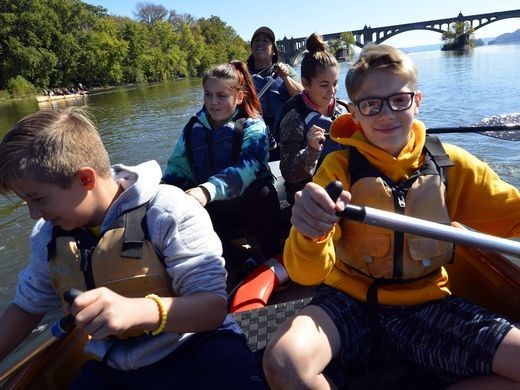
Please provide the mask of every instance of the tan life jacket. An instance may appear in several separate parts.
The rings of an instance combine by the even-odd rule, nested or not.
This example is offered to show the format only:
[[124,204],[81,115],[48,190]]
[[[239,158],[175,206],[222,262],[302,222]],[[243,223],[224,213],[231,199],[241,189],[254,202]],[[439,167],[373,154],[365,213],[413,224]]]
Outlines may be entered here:
[[[388,282],[397,282],[416,279],[432,273],[451,260],[453,256],[453,244],[445,242],[361,223],[343,217],[340,221],[343,236],[347,239],[336,244],[336,256],[352,268],[373,279]],[[370,164],[354,147],[350,149],[349,169],[351,177],[351,202],[444,224],[451,224],[445,203],[446,187],[443,180],[444,172],[440,173],[440,168],[453,165],[445,153],[436,153],[435,157],[429,152],[429,148],[444,151],[440,141],[427,138],[425,161],[422,167],[408,179],[399,183],[395,183]],[[439,142],[435,146],[431,146],[432,142]]]
[[[143,297],[148,294],[154,293],[160,296],[173,296],[171,288],[171,279],[167,272],[163,263],[154,251],[151,243],[146,237],[146,223],[145,219],[147,204],[128,211],[115,220],[111,227],[100,236],[96,236],[84,228],[66,231],[55,226],[53,230],[53,238],[48,247],[50,273],[53,287],[64,303],[63,293],[73,287],[83,291],[101,287],[106,287],[115,292],[126,297]],[[142,335],[143,331],[129,331],[117,336],[121,338]]]

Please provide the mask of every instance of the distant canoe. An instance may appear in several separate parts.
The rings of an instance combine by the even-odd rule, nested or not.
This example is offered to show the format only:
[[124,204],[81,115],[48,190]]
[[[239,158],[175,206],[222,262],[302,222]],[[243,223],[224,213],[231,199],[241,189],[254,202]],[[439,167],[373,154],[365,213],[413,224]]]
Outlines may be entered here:
[[49,96],[45,95],[36,96],[38,103],[41,103],[55,101],[67,99],[79,99],[85,97],[87,93],[85,92],[81,93],[64,95],[53,95]]

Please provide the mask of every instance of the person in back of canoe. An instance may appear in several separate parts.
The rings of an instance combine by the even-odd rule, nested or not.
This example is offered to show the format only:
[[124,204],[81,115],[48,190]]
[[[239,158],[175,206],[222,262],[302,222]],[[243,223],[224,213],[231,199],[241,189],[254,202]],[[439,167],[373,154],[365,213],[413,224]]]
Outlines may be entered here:
[[262,108],[262,116],[269,130],[270,140],[270,161],[279,160],[279,155],[277,146],[278,136],[273,131],[273,127],[277,116],[286,101],[291,97],[296,95],[302,91],[303,87],[299,81],[297,73],[290,65],[280,62],[274,32],[269,28],[264,26],[257,29],[254,33],[251,40],[251,53],[247,60],[248,68],[253,78],[256,90],[258,94],[263,94],[259,97]]
[[[356,367],[365,367],[379,378],[384,371],[387,356],[398,356],[420,370],[438,388],[455,384],[472,388],[519,385],[520,331],[509,320],[451,294],[446,271],[443,265],[452,260],[453,244],[359,223],[336,215],[350,202],[447,224],[458,221],[482,232],[503,237],[520,237],[520,191],[502,180],[489,166],[461,148],[430,139],[423,123],[415,119],[423,96],[417,88],[416,68],[408,56],[388,45],[368,45],[348,72],[346,80],[350,114],[341,115],[331,126],[331,137],[349,148],[328,154],[311,182],[296,194],[292,214],[293,227],[285,244],[284,263],[291,279],[303,285],[320,285],[310,304],[287,323],[279,326],[266,348],[263,363],[268,383],[275,389],[343,387]],[[337,179],[345,187],[338,199],[332,200],[324,188]]]
[[259,262],[279,254],[281,250],[280,215],[279,201],[268,164],[268,140],[266,126],[259,113],[260,105],[246,65],[239,61],[217,65],[209,70],[203,79],[204,97],[204,106],[185,126],[168,161],[162,181],[180,187],[206,207],[212,220],[215,230],[224,243],[224,255],[229,272],[242,269],[242,261],[230,242],[230,234],[243,226],[252,228],[259,242],[263,254],[261,259],[254,259]]
[[304,56],[301,65],[301,78],[304,89],[302,93],[291,98],[284,106],[275,126],[275,132],[279,133],[280,161],[280,168],[284,180],[289,203],[294,203],[294,194],[303,188],[307,182],[311,181],[313,174],[325,155],[334,150],[343,149],[343,145],[331,140],[328,133],[333,120],[340,115],[347,112],[347,104],[336,99],[340,71],[338,62],[333,54],[325,51],[325,44],[319,35],[312,33],[306,41],[307,52]]
[[[97,359],[87,361],[72,388],[92,389],[127,388],[264,388],[253,355],[234,319],[227,313],[226,275],[220,240],[213,230],[207,212],[195,200],[176,187],[159,184],[162,174],[159,164],[152,160],[133,167],[118,164],[110,167],[108,154],[95,127],[81,109],[75,107],[62,110],[43,110],[22,119],[5,136],[0,144],[0,194],[13,192],[27,204],[30,216],[37,221],[31,235],[31,262],[20,274],[14,300],[0,318],[0,360],[31,332],[46,312],[62,306],[75,317],[75,323],[89,338],[85,349]],[[63,294],[72,288],[83,290],[69,306]]]

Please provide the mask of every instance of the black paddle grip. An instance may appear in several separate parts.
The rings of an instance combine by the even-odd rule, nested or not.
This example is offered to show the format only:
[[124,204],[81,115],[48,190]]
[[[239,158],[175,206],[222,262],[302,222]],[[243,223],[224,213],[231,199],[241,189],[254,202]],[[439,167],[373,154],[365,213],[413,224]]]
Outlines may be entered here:
[[74,299],[82,293],[82,291],[78,289],[73,288],[64,292],[63,296],[65,301],[70,304],[72,304],[74,300]]
[[335,203],[338,198],[343,190],[343,186],[341,182],[337,180],[335,181],[331,181],[325,188],[326,191],[329,196]]
[[[51,333],[57,338],[62,338],[69,334],[73,330],[75,326],[75,320],[74,315],[70,314],[63,317],[58,321],[51,327]],[[73,288],[64,292],[63,296],[65,301],[70,304],[72,304],[75,298],[80,295],[83,291]]]

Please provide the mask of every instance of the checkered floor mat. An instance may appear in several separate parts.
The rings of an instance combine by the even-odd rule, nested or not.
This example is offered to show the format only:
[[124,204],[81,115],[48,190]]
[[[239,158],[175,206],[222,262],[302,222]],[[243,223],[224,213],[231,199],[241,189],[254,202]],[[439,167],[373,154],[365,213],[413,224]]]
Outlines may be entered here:
[[310,302],[311,298],[299,299],[272,305],[262,308],[232,314],[242,329],[247,338],[249,347],[254,351],[260,350],[265,347],[271,335],[276,329],[278,325],[286,321],[295,314],[303,307]]

